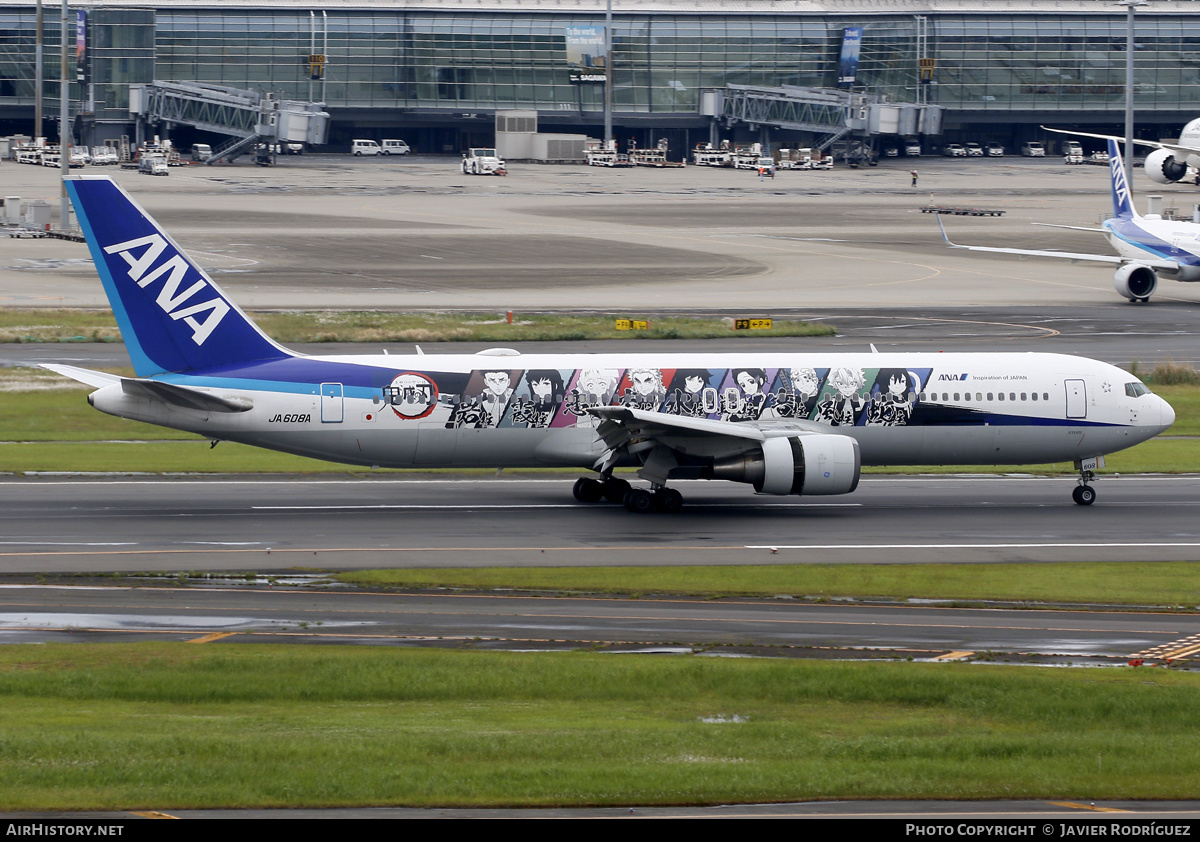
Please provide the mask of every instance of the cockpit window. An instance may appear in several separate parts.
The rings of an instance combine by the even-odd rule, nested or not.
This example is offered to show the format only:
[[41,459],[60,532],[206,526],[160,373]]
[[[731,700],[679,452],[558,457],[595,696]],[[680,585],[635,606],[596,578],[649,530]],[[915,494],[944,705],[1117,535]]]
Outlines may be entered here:
[[1150,394],[1150,389],[1140,382],[1125,383],[1125,392],[1128,397],[1135,398],[1148,394]]

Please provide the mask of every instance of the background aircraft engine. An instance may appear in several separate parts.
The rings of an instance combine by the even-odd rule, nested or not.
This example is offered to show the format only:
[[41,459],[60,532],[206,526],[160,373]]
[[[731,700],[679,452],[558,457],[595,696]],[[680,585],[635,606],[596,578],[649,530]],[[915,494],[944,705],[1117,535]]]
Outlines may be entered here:
[[1154,270],[1150,267],[1143,264],[1129,263],[1120,267],[1114,275],[1114,286],[1117,292],[1131,301],[1146,300],[1153,294],[1156,288],[1158,278]]
[[713,468],[713,478],[753,484],[756,492],[780,495],[829,495],[850,493],[856,489],[860,477],[861,460],[857,441],[849,436],[835,435],[810,435],[806,436],[770,438],[763,443],[760,450],[715,462]]
[[1177,182],[1187,174],[1188,167],[1186,161],[1178,161],[1170,150],[1164,149],[1156,149],[1146,157],[1144,166],[1147,177],[1152,181],[1159,184],[1167,184]]

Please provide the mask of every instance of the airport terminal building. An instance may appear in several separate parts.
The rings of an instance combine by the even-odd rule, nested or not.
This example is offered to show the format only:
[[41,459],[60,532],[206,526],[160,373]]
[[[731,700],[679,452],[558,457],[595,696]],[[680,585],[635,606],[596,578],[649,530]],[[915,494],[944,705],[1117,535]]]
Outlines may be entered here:
[[[820,119],[822,95],[846,114],[858,104],[916,104],[938,113],[937,121],[882,126],[895,135],[924,134],[933,141],[995,140],[1010,146],[1045,137],[1037,127],[1046,123],[1104,130],[1119,129],[1123,121],[1126,49],[1126,9],[1110,0],[612,0],[611,33],[606,28],[606,0],[324,0],[319,4],[274,0],[71,0],[68,33],[71,116],[78,140],[87,144],[134,131],[144,98],[137,87],[167,81],[254,90],[281,99],[322,103],[330,116],[329,149],[345,150],[351,138],[404,137],[418,152],[455,152],[468,145],[493,143],[496,111],[535,112],[540,131],[603,134],[605,80],[611,78],[611,111],[615,138],[646,144],[665,136],[677,151],[717,136],[802,143]],[[1135,108],[1139,136],[1171,137],[1200,112],[1200,1],[1150,0],[1135,11]],[[37,21],[35,0],[0,0],[0,134],[32,133],[35,110]],[[58,119],[61,4],[46,0],[43,11],[45,119]],[[205,138],[196,124],[164,122],[160,115],[142,119],[141,132],[181,134],[183,143]]]

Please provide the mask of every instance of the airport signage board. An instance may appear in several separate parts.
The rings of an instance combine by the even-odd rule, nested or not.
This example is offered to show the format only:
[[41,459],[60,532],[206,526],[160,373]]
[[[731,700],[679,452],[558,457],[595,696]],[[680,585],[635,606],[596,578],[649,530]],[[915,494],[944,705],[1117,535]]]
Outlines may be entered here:
[[583,83],[606,82],[608,67],[606,49],[605,26],[566,26],[565,30],[566,48],[566,57],[571,82]]

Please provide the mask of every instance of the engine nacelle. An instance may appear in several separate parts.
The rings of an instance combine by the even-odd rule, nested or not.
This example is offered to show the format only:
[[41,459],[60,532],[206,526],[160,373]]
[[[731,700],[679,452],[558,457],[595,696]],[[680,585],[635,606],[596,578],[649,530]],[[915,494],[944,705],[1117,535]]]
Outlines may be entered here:
[[749,483],[760,493],[780,495],[829,495],[850,493],[856,489],[859,480],[861,464],[858,442],[849,436],[837,435],[808,435],[804,436],[770,438],[763,442],[760,450],[729,459],[718,460],[713,466],[713,478]]
[[1145,264],[1133,263],[1128,263],[1121,266],[1114,275],[1114,286],[1117,292],[1131,301],[1147,301],[1156,289],[1158,277],[1154,270]]
[[1176,159],[1171,151],[1166,149],[1156,149],[1146,157],[1144,165],[1146,175],[1152,181],[1158,184],[1168,184],[1177,182],[1187,174],[1188,166],[1186,161],[1180,161]]

